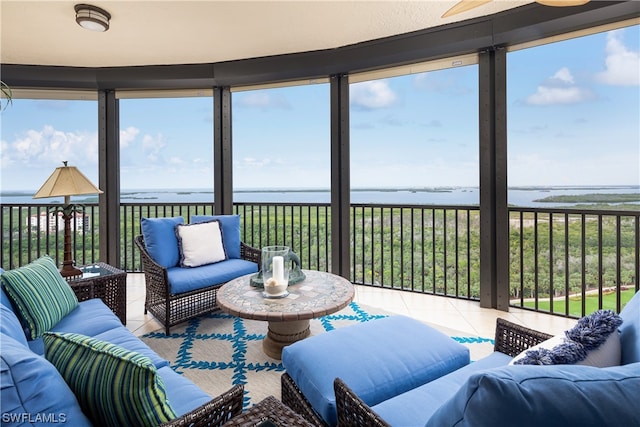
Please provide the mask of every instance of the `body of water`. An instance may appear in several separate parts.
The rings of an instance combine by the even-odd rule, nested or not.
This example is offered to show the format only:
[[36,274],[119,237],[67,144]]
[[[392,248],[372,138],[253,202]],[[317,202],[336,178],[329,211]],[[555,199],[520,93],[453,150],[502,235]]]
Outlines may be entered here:
[[[475,187],[442,187],[427,189],[360,189],[351,191],[351,202],[355,204],[434,205],[479,205],[479,189]],[[511,187],[508,192],[508,203],[513,206],[530,207],[563,207],[574,206],[578,203],[542,202],[538,200],[551,196],[597,194],[636,194],[640,197],[640,186],[559,187]],[[234,192],[234,201],[245,203],[271,203],[275,202],[296,203],[330,203],[330,190],[302,190],[280,189],[268,190],[248,189]],[[125,203],[174,203],[214,202],[213,191],[201,189],[177,189],[173,190],[122,190],[121,201]],[[0,203],[13,204],[37,204],[63,203],[63,198],[39,199],[31,198],[36,191],[14,191],[0,194]],[[97,196],[80,196],[71,199],[76,203],[89,203],[97,201]],[[632,202],[640,204],[640,200]]]

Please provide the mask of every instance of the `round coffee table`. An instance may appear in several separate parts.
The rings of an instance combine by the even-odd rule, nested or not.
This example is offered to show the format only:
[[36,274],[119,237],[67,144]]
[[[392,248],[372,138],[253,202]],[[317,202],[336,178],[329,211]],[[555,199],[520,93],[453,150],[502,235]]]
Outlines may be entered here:
[[310,335],[310,319],[334,313],[346,307],[354,299],[354,287],[349,281],[341,277],[330,273],[310,270],[303,270],[306,277],[304,281],[288,287],[289,295],[283,298],[272,299],[263,297],[263,289],[250,286],[251,274],[237,278],[226,283],[217,291],[217,303],[222,311],[245,319],[268,321],[268,332],[263,341],[263,350],[268,356],[280,360],[283,347],[305,338]]

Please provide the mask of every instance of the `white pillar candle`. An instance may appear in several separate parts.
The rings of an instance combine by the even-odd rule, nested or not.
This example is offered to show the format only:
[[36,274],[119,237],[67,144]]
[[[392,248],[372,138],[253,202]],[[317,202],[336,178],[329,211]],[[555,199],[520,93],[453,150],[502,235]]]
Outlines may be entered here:
[[273,259],[273,277],[277,284],[279,285],[283,283],[284,281],[284,260],[282,256],[274,256]]

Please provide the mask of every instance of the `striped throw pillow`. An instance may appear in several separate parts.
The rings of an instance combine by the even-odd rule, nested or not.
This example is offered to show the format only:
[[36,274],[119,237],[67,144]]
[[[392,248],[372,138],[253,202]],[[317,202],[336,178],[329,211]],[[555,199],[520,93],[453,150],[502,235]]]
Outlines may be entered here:
[[167,400],[164,381],[157,373],[156,368],[148,357],[113,344],[79,334],[46,332],[43,336],[46,358],[55,366],[76,396],[83,411],[95,425],[106,426],[156,426],[177,417]]
[[44,256],[29,264],[13,270],[5,271],[0,277],[6,292],[17,308],[22,321],[28,329],[32,340],[37,338],[57,324],[60,320],[77,307],[78,303],[77,297],[69,285],[60,274],[52,258],[48,256]]

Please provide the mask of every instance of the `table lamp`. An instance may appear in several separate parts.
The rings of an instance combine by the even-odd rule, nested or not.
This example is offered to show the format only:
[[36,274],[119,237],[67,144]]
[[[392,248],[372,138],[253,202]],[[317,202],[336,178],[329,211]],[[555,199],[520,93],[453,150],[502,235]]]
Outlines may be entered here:
[[33,197],[34,198],[43,198],[64,196],[64,207],[56,206],[53,210],[62,212],[64,223],[64,260],[60,272],[63,277],[82,276],[82,271],[74,266],[74,262],[72,258],[71,241],[71,219],[74,214],[83,210],[81,206],[71,204],[70,199],[71,196],[92,194],[99,194],[104,192],[95,186],[74,166],[68,166],[67,161],[63,161],[64,166],[56,168],[55,170]]

